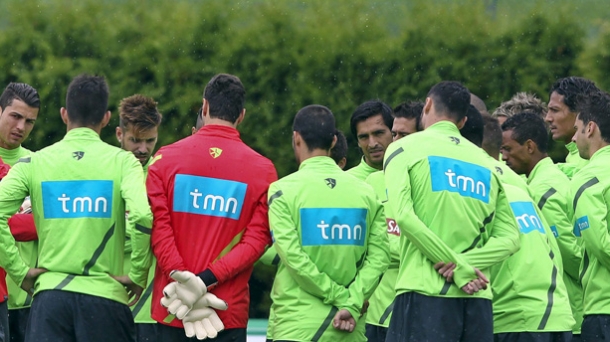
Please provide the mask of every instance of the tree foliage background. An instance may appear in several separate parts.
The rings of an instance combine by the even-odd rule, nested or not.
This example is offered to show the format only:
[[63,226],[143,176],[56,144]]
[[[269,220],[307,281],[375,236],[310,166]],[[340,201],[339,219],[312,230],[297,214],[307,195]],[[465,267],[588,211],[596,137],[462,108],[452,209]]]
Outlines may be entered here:
[[[15,81],[29,83],[40,91],[42,103],[39,119],[25,146],[35,151],[57,141],[66,133],[59,114],[68,84],[73,77],[83,72],[105,75],[111,88],[110,108],[114,115],[111,127],[118,124],[116,108],[123,97],[138,93],[156,98],[164,117],[158,146],[169,144],[190,134],[206,83],[216,73],[225,72],[239,75],[247,90],[247,116],[240,128],[244,141],[274,162],[281,177],[297,169],[290,143],[292,118],[301,107],[314,103],[326,105],[335,113],[339,128],[346,133],[350,146],[348,167],[359,162],[360,153],[349,131],[349,117],[358,104],[376,97],[393,106],[405,100],[424,99],[429,87],[442,80],[460,80],[486,102],[490,111],[519,91],[534,92],[547,102],[549,86],[558,78],[575,74],[589,77],[606,89],[610,89],[610,24],[600,20],[610,7],[601,0],[588,0],[575,9],[570,1],[482,1],[378,1],[366,0],[332,1],[212,1],[24,0],[7,0],[0,3],[0,85]],[[258,265],[252,280],[252,317],[266,317],[269,304],[268,293],[274,270]],[[113,129],[107,127],[101,135],[105,141],[116,143]],[[567,152],[562,146],[555,146],[553,158],[562,160]]]

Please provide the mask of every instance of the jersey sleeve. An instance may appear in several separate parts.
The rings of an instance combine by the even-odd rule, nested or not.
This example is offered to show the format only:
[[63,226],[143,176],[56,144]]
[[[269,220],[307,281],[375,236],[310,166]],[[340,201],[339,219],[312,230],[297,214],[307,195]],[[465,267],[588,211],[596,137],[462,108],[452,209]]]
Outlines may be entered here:
[[473,249],[463,254],[470,264],[479,269],[485,269],[506,259],[511,255],[519,250],[520,246],[519,231],[516,221],[505,192],[502,187],[502,185],[498,182],[501,186],[497,200],[494,218],[490,224],[490,232],[488,241],[482,247]]
[[4,268],[13,281],[17,284],[21,284],[27,273],[29,268],[23,261],[16,246],[15,241],[8,225],[8,221],[19,209],[25,197],[29,194],[30,190],[28,184],[29,179],[28,175],[31,163],[18,163],[11,170],[7,176],[0,181],[0,267]]
[[610,269],[610,238],[607,221],[608,209],[603,186],[599,185],[590,187],[583,191],[576,204],[575,211],[575,228],[580,231],[587,253],[595,257],[605,268]]
[[354,318],[359,318],[364,301],[370,298],[378,285],[381,276],[387,269],[390,261],[388,237],[383,206],[376,201],[372,201],[373,204],[371,214],[373,217],[365,258],[363,263],[354,280],[348,287],[349,294],[349,298],[346,305],[342,307],[348,310]]
[[568,215],[567,209],[564,205],[566,199],[561,197],[560,193],[555,193],[546,200],[541,209],[541,212],[551,228],[553,235],[555,235],[557,244],[560,252],[565,272],[575,279],[579,279],[579,269],[582,256],[582,252],[573,233],[571,220]]
[[138,285],[145,288],[152,259],[151,247],[150,241],[152,221],[152,214],[147,200],[142,168],[137,159],[130,154],[130,158],[125,158],[123,174],[121,185],[121,195],[125,202],[126,207],[130,211],[128,216],[127,225],[134,227],[130,237],[132,246],[131,259],[131,268],[129,272],[129,278]]
[[433,263],[443,262],[447,263],[452,261],[456,266],[454,273],[454,281],[458,287],[462,287],[472,280],[476,278],[474,268],[460,255],[454,251],[448,246],[420,220],[414,210],[411,189],[409,170],[406,160],[397,154],[386,166],[385,170],[385,182],[388,193],[388,204],[395,216],[394,217],[401,231],[413,245],[417,247],[421,252],[427,258]]
[[294,280],[299,284],[300,288],[314,296],[322,299],[325,304],[341,307],[345,305],[349,297],[348,289],[332,280],[327,274],[321,272],[303,249],[299,239],[297,223],[293,220],[291,211],[280,189],[272,183],[269,192],[270,201],[269,206],[269,217],[270,225],[275,241],[274,246],[281,259],[282,264],[288,271]]
[[26,214],[15,214],[8,220],[8,224],[13,235],[16,241],[23,242],[33,241],[38,239],[37,233],[34,221],[33,215],[30,213]]
[[[154,218],[152,232],[152,246],[153,252],[157,260],[157,265],[167,277],[172,270],[187,270],[183,259],[180,255],[175,242],[174,233],[172,226],[170,209],[167,194],[167,184],[163,178],[162,171],[162,159],[150,165],[146,182],[146,187]],[[162,155],[158,152],[158,156]]]
[[[266,247],[271,243],[271,239],[268,216],[267,188],[258,195],[257,203],[250,221],[247,225],[241,238],[237,244],[225,255],[221,257],[208,268],[213,276],[205,278],[204,274],[209,273],[204,270],[201,275],[205,284],[209,286],[214,284],[214,280],[220,284],[232,278],[241,272],[250,267],[256,262],[264,252]],[[273,166],[265,178],[269,184],[277,179],[277,175]]]

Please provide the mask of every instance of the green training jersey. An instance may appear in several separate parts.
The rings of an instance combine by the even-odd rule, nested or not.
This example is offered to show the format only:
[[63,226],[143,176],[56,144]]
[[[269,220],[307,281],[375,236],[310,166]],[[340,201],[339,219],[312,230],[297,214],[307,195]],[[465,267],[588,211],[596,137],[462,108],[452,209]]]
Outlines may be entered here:
[[569,153],[566,157],[566,163],[558,163],[557,165],[563,173],[570,178],[571,178],[582,168],[588,163],[588,160],[584,159],[580,157],[578,149],[575,142],[571,142],[565,146],[567,147]]
[[[31,306],[32,298],[28,293],[24,291],[7,275],[6,280],[9,294],[8,305],[8,309],[17,309]],[[28,242],[17,242],[16,244],[22,259],[29,267],[35,267],[37,260],[37,253],[38,241],[30,241]],[[0,148],[0,156],[5,163],[12,167],[15,165],[20,158],[30,155],[32,152],[20,145],[18,148],[9,150],[8,149]]]
[[346,171],[346,172],[359,179],[363,181],[371,174],[380,170],[377,169],[372,167],[367,164],[364,157],[362,157],[361,162],[357,165],[353,167]]
[[554,332],[571,331],[575,322],[571,310],[566,288],[561,275],[561,256],[551,230],[527,192],[506,183],[504,188],[520,230],[520,250],[501,263],[491,267],[491,281],[493,296],[494,333],[537,332]]
[[87,128],[77,128],[69,131],[61,141],[20,160],[0,183],[0,264],[14,281],[20,285],[29,269],[19,256],[7,223],[8,218],[16,211],[29,193],[39,239],[38,266],[49,271],[39,276],[35,286],[36,292],[47,290],[62,290],[102,297],[124,303],[128,301],[126,289],[110,275],[123,275],[123,253],[125,237],[125,204],[130,208],[129,220],[136,228],[132,235],[132,268],[129,273],[130,280],[146,288],[147,273],[151,263],[150,236],[152,216],[147,200],[141,165],[131,153],[109,145],[101,141],[97,133]]
[[534,200],[551,229],[559,247],[563,263],[563,280],[567,288],[571,306],[575,321],[573,332],[579,335],[582,322],[582,288],[579,282],[579,270],[582,259],[582,249],[573,232],[572,226],[570,184],[569,179],[548,156],[538,162],[529,175],[527,179]]
[[[330,157],[321,156],[310,158],[301,163],[298,171],[271,184],[269,192],[269,212],[270,226],[275,240],[274,245],[281,259],[271,293],[274,318],[269,327],[274,330],[270,334],[276,340],[307,341],[365,341],[365,317],[359,317],[364,301],[370,298],[378,283],[381,274],[387,269],[389,262],[389,249],[383,208],[370,186],[341,170]],[[357,322],[354,332],[349,333],[336,330],[330,323],[339,309],[347,309]]]
[[[414,291],[427,296],[467,298],[491,298],[491,289],[480,291],[471,296],[460,289],[475,278],[474,266],[487,274],[491,266],[502,261],[519,249],[519,232],[501,183],[497,175],[488,167],[489,163],[481,154],[481,149],[461,136],[455,124],[448,121],[441,121],[416,134],[410,135],[391,144],[386,152],[384,164],[386,186],[388,193],[388,203],[401,232],[401,254],[399,274],[396,289],[398,294]],[[448,283],[433,267],[434,263],[441,262],[455,262],[454,283]]]
[[[141,296],[137,303],[133,306],[131,308],[135,323],[142,324],[152,324],[157,323],[151,316],[151,307],[153,283],[154,279],[156,264],[156,260],[153,255],[152,260],[152,264],[148,272],[147,286]],[[127,208],[126,219],[126,235],[124,255],[124,273],[128,273],[131,268],[131,255],[132,251],[131,244],[131,236],[136,228],[132,223],[131,225],[128,218],[129,208]],[[144,180],[146,179],[148,172],[148,168],[154,158],[149,158],[148,162],[143,167],[143,172]]]
[[[394,305],[394,299],[396,295],[395,289],[399,266],[400,258],[400,230],[393,218],[389,206],[384,205],[385,219],[387,226],[387,230],[390,254],[390,264],[387,271],[383,274],[380,283],[370,299],[366,322],[368,324],[385,327],[388,328]],[[384,179],[383,171],[379,171],[371,174],[366,180],[366,183],[370,184],[383,204],[387,203],[387,194]]]
[[610,217],[609,205],[610,201],[610,175],[608,167],[610,163],[610,146],[606,146],[594,153],[588,164],[575,174],[571,182],[571,194],[573,194],[573,230],[575,235],[581,237],[584,248],[583,258],[580,269],[580,278],[583,289],[583,312],[584,316],[596,314],[610,315],[610,293],[607,288],[610,281],[610,234],[608,230],[608,221]]

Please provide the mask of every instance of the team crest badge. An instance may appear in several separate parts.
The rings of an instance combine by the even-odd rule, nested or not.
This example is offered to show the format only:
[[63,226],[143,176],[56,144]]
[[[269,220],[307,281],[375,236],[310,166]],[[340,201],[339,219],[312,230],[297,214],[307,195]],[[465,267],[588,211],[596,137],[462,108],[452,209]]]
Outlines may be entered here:
[[503,171],[502,168],[501,168],[497,166],[495,168],[498,174],[499,173],[501,175],[503,175]]
[[79,160],[83,158],[84,154],[84,152],[82,151],[76,151],[72,153],[72,157],[77,160]]
[[332,189],[336,186],[336,180],[332,178],[327,178],[326,180],[325,178],[326,184],[327,186]]
[[221,154],[222,153],[222,149],[215,147],[213,147],[209,149],[209,151],[210,155],[214,158],[218,158]]
[[452,142],[453,142],[457,145],[458,144],[460,144],[460,139],[456,137],[451,136],[450,138]]

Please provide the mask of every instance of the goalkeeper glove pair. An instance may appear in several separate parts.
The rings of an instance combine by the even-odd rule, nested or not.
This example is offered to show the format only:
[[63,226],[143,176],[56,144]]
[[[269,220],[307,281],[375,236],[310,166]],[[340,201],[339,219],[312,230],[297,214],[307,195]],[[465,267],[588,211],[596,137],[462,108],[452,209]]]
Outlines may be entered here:
[[168,309],[169,313],[173,314],[183,322],[185,333],[188,338],[195,336],[200,340],[208,338],[215,338],[219,332],[224,331],[224,325],[213,309],[224,310],[228,309],[228,304],[211,293],[207,293],[207,287],[201,278],[190,272],[186,271],[172,271],[169,276],[176,281],[169,284],[163,289],[164,296],[161,300],[161,304]]

